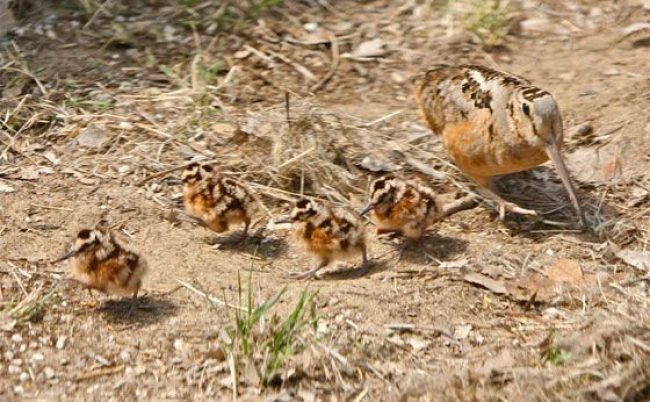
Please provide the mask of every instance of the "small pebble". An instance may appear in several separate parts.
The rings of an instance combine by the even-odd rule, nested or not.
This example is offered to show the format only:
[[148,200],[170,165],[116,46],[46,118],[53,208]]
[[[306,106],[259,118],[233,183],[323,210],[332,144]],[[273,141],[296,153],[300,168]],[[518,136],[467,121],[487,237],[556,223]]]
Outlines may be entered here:
[[30,378],[29,374],[26,372],[22,372],[19,377],[21,382],[24,382],[29,380]]
[[65,346],[65,345],[67,338],[66,336],[60,336],[57,340],[56,344],[56,348],[59,350],[62,350]]
[[17,333],[12,335],[11,339],[14,343],[18,343],[22,342],[22,338],[19,333],[18,335]]
[[40,352],[36,352],[38,353],[34,353],[31,358],[32,361],[39,362],[44,360],[44,355]]
[[45,376],[47,379],[51,379],[54,377],[55,373],[55,372],[52,368],[48,366],[49,367],[45,367],[43,371]]

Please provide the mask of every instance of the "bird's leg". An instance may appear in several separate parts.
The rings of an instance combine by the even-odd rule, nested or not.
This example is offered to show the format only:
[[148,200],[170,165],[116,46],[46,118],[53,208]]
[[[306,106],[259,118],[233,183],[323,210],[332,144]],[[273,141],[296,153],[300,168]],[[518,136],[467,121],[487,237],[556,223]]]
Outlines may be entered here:
[[362,262],[360,267],[359,268],[358,272],[358,276],[362,276],[364,275],[368,272],[369,268],[369,263],[367,255],[367,248],[364,243],[361,248],[362,258]]
[[397,261],[398,263],[401,259],[406,249],[416,243],[416,240],[415,240],[411,238],[405,238],[402,242],[396,249],[398,253]]
[[87,290],[89,296],[91,300],[88,303],[89,306],[94,307],[97,305],[97,301],[93,293],[92,294],[92,289],[88,287]]
[[128,312],[128,314],[132,314],[134,310],[135,310],[137,306],[139,301],[138,298],[138,290],[135,290],[134,294],[133,294]]
[[243,243],[247,240],[248,236],[248,233],[251,222],[250,218],[246,218],[244,228],[240,238],[238,241],[239,243]]
[[518,214],[535,216],[538,215],[537,211],[523,208],[512,202],[503,199],[497,192],[492,178],[486,178],[476,179],[475,180],[478,185],[478,189],[481,194],[495,201],[498,205],[499,219],[504,220],[506,211]]
[[317,273],[318,271],[329,264],[329,258],[322,258],[319,264],[314,268],[308,271],[300,272],[291,272],[287,274],[287,277],[294,279],[299,279],[306,280],[314,278],[316,279],[318,278]]

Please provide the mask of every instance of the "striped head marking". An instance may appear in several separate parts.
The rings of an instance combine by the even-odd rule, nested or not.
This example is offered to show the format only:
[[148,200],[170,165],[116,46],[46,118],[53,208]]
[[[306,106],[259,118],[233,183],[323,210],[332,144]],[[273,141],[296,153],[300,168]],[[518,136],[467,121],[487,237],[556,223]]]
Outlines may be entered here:
[[202,176],[201,175],[201,171],[199,163],[193,163],[186,167],[182,174],[181,178],[183,183],[187,184],[196,182],[201,180]]
[[301,221],[305,221],[319,212],[320,208],[318,204],[314,201],[306,198],[301,198],[296,202],[294,207],[291,213],[291,220],[295,222]]
[[389,206],[395,203],[405,195],[407,188],[406,182],[392,175],[388,175],[378,179],[371,183],[370,190],[370,203],[376,208],[380,208],[383,206]]
[[550,93],[534,86],[527,85],[517,88],[513,93],[507,107],[507,112],[511,125],[514,125],[515,130],[529,142],[532,146],[547,146],[552,143],[556,143],[561,144],[563,137],[562,120],[558,105]]
[[75,240],[73,248],[73,253],[76,254],[86,251],[102,243],[104,239],[105,234],[101,230],[95,229],[83,229],[78,232]]
[[214,168],[210,165],[201,165],[198,163],[193,163],[188,166],[184,170],[181,178],[184,184],[192,184],[202,180],[206,177],[210,176],[214,172]]

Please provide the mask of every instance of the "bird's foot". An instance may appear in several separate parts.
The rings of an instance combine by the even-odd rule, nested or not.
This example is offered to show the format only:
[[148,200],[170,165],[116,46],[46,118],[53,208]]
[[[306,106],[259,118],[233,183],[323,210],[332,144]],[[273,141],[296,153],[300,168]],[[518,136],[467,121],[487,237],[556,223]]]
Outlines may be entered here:
[[505,218],[505,212],[509,212],[517,214],[533,216],[537,216],[538,212],[534,210],[530,209],[526,209],[519,206],[511,202],[499,200],[498,205],[499,218],[503,221]]
[[298,272],[290,272],[286,274],[286,277],[291,279],[304,280],[315,279],[319,279],[319,277],[317,273],[320,268],[316,268],[308,271]]

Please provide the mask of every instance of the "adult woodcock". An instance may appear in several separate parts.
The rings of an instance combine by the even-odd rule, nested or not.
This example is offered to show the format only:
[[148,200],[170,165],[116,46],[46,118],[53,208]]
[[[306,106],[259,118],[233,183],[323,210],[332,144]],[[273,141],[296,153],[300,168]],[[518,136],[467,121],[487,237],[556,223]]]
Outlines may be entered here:
[[422,115],[433,132],[440,135],[446,152],[459,168],[477,184],[481,193],[497,202],[502,220],[506,211],[522,214],[537,215],[536,211],[523,208],[498,196],[493,183],[493,177],[527,170],[546,162],[549,158],[555,165],[581,223],[584,225],[584,216],[561,152],[563,137],[562,117],[557,103],[549,92],[533,85],[525,78],[479,65],[463,65],[455,66],[439,64],[416,79],[416,98]]

